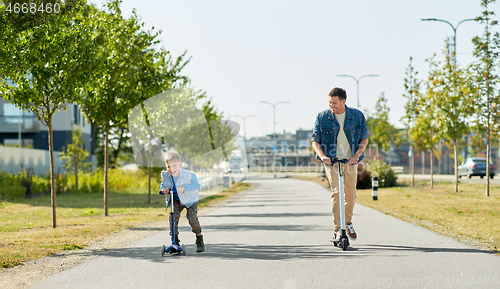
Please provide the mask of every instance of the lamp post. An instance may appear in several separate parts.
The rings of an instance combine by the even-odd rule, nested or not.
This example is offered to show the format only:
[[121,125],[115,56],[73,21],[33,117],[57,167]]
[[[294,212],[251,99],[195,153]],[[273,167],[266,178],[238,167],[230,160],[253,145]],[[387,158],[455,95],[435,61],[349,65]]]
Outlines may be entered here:
[[426,19],[421,19],[421,21],[436,21],[443,22],[449,24],[452,28],[454,32],[453,40],[454,52],[454,63],[456,67],[457,60],[456,59],[457,55],[456,44],[456,31],[461,23],[468,21],[475,21],[475,19],[466,19],[462,20],[455,26],[454,26],[449,22],[445,20],[432,18],[424,18]]
[[[434,21],[443,22],[449,24],[452,28],[454,32],[453,40],[454,54],[454,69],[456,73],[457,64],[457,60],[456,39],[456,31],[461,23],[468,21],[475,21],[475,19],[466,19],[462,20],[455,26],[454,26],[449,22],[445,20],[433,18],[424,18],[426,19],[421,19],[421,21]],[[458,193],[458,158],[456,155],[457,153],[455,152],[455,156],[454,160],[455,164],[454,172],[455,176],[455,189]],[[456,83],[457,87],[456,89],[458,89],[458,82],[457,85]]]
[[276,131],[276,127],[275,110],[277,105],[280,104],[289,103],[289,101],[284,101],[278,102],[274,104],[266,101],[262,101],[259,103],[264,103],[269,104],[273,106],[273,137],[274,139],[275,135],[277,140]]
[[367,77],[376,77],[380,76],[378,74],[374,74],[362,75],[361,77],[357,78],[351,75],[340,74],[342,75],[337,75],[337,77],[348,77],[352,78],[356,81],[357,87],[357,106],[358,110],[360,108],[359,97],[359,82],[362,78]]
[[238,117],[243,119],[243,127],[244,135],[244,139],[246,139],[246,118],[253,117],[257,116],[255,115],[250,115],[246,116],[234,115],[234,117]]
[[[277,143],[276,126],[276,120],[275,115],[276,106],[279,104],[289,103],[289,101],[284,101],[278,102],[274,104],[269,102],[263,101],[259,102],[269,104],[273,106],[273,138],[276,137],[276,141]],[[276,160],[275,161],[276,155],[276,153],[273,153],[273,168],[274,178],[276,178],[275,164]]]

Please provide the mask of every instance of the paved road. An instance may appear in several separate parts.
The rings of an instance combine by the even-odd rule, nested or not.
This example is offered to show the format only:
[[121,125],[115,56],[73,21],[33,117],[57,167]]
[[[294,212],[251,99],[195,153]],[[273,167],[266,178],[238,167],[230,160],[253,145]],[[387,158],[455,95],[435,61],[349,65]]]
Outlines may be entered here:
[[160,257],[160,246],[168,242],[168,232],[164,231],[141,240],[119,250],[113,250],[97,258],[34,284],[31,288],[316,288],[434,288],[499,288],[500,257],[487,252],[483,252],[432,232],[356,204],[354,223],[360,237],[345,251],[332,246],[329,241],[332,233],[329,192],[317,184],[294,179],[264,179],[262,175],[249,178],[255,187],[236,200],[204,214],[200,219],[205,237],[207,252],[195,254],[194,237],[183,220],[180,238],[187,246],[187,256],[174,256]]

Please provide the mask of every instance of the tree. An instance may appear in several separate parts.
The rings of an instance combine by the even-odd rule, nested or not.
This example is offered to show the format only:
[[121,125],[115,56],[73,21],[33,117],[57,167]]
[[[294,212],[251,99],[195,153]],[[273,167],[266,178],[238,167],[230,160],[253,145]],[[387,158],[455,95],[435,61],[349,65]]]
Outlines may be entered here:
[[490,4],[495,2],[495,0],[482,0],[481,5],[484,10],[481,15],[475,19],[484,24],[484,31],[482,36],[477,36],[473,38],[473,43],[475,47],[474,54],[478,62],[474,64],[476,90],[474,102],[475,106],[476,128],[481,135],[485,134],[486,144],[486,196],[489,197],[490,185],[489,177],[490,175],[490,166],[491,138],[492,134],[498,133],[499,126],[494,126],[494,120],[498,120],[498,108],[492,112],[492,106],[496,107],[500,103],[498,93],[495,89],[498,82],[499,75],[496,69],[500,63],[499,60],[500,36],[497,31],[492,35],[493,28],[498,25],[498,21],[492,19],[495,13],[488,8]]
[[109,12],[93,10],[89,23],[92,27],[98,44],[91,48],[94,56],[94,73],[89,75],[90,84],[86,86],[85,95],[80,102],[83,112],[93,125],[99,125],[104,133],[104,208],[105,216],[108,216],[108,199],[109,133],[112,128],[123,127],[127,122],[127,116],[131,109],[146,96],[141,94],[141,81],[150,71],[149,67],[154,53],[150,48],[157,43],[156,38],[159,34],[141,30],[144,25],[134,11],[131,18],[123,19],[120,8],[121,1],[114,0],[105,3]]
[[191,160],[191,165],[195,162],[201,167],[209,169],[220,163],[221,159],[227,159],[227,152],[233,149],[232,140],[236,136],[228,122],[221,120],[222,115],[217,113],[209,101],[200,109],[200,98],[204,98],[204,94],[188,86],[167,90],[152,97],[137,105],[131,112],[128,118],[134,154],[138,164],[148,167],[164,167],[163,152],[169,149],[177,149],[184,160]]
[[433,189],[433,154],[438,150],[436,146],[439,144],[440,136],[440,131],[437,125],[438,123],[436,119],[437,118],[435,100],[435,96],[433,91],[433,87],[428,84],[427,87],[427,94],[419,99],[419,103],[417,105],[417,109],[418,115],[415,121],[415,125],[411,130],[410,137],[417,148],[423,153],[426,151],[430,151],[430,173],[431,175],[430,188]]
[[390,109],[387,104],[387,100],[383,91],[377,101],[375,107],[375,111],[374,115],[369,117],[367,121],[367,125],[371,134],[370,138],[370,142],[376,143],[377,151],[377,158],[379,157],[379,153],[380,149],[389,152],[389,167],[391,164],[391,152],[390,150],[391,146],[395,144],[399,130],[389,122],[389,115]]
[[[20,59],[13,57],[12,50],[13,47],[20,47],[21,43],[26,43],[17,35],[23,35],[23,33],[30,33],[34,27],[40,28],[54,20],[60,20],[60,18],[70,16],[76,11],[72,10],[76,7],[81,7],[86,5],[86,1],[76,0],[62,2],[57,0],[35,0],[25,1],[3,0],[0,3],[0,81],[8,76],[6,70],[8,66],[14,65],[19,65]],[[59,13],[23,13],[21,9],[19,14],[15,12],[16,3],[20,9],[23,3],[34,5],[38,9],[42,4],[44,9],[49,5],[53,11],[54,3],[58,3]],[[55,25],[57,26],[59,22],[56,21]]]
[[[16,23],[20,25],[2,27],[2,52],[9,55],[8,60],[0,63],[2,76],[12,79],[17,86],[11,88],[4,83],[2,87],[2,95],[6,100],[23,109],[33,112],[38,118],[41,123],[48,127],[48,136],[50,160],[51,190],[52,218],[52,226],[56,228],[56,199],[54,170],[53,147],[52,119],[55,112],[66,109],[68,104],[75,102],[79,97],[80,82],[88,75],[88,58],[87,49],[89,45],[86,27],[82,24],[88,7],[84,1],[78,1],[72,9],[52,17],[47,21],[34,17],[29,14],[22,14],[10,13],[2,16],[4,23]],[[27,17],[24,22],[15,17]]]
[[83,146],[85,142],[82,135],[81,127],[74,127],[72,134],[72,143],[68,144],[66,149],[59,153],[60,159],[64,161],[64,167],[66,170],[73,169],[75,176],[75,186],[78,191],[79,186],[78,183],[78,169],[85,169],[85,159],[89,156],[89,152],[84,149]]
[[454,164],[455,186],[455,191],[458,192],[458,146],[463,137],[468,131],[469,118],[473,110],[471,75],[470,69],[461,69],[452,64],[451,59],[453,55],[446,53],[446,62],[442,65],[431,60],[430,63],[431,69],[429,73],[429,85],[432,86],[435,103],[435,107],[437,114],[437,125],[445,138],[453,144],[454,150]]
[[414,145],[409,136],[410,130],[414,127],[416,118],[418,114],[418,103],[421,98],[421,94],[420,89],[421,81],[417,78],[418,72],[414,70],[414,68],[412,65],[412,57],[410,57],[410,63],[406,71],[406,77],[404,80],[404,86],[406,91],[403,97],[409,99],[405,105],[405,116],[402,117],[401,121],[405,124],[405,128],[407,133],[406,139],[410,142],[411,162],[412,186],[414,188],[414,171],[415,155],[413,146]]

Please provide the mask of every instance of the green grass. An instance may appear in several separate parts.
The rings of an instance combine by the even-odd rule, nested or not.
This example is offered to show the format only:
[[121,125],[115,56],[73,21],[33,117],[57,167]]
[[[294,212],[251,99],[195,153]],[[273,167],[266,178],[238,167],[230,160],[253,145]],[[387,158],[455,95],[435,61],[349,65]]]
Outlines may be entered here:
[[[129,228],[141,223],[160,221],[168,219],[168,214],[165,210],[165,198],[154,190],[151,194],[151,203],[147,203],[147,189],[139,189],[134,187],[128,190],[124,189],[110,191],[108,198],[108,208],[109,216],[104,216],[103,201],[103,194],[77,194],[57,195],[56,200],[57,208],[56,212],[57,220],[57,228],[52,228],[51,202],[50,195],[31,199],[18,199],[8,202],[0,202],[0,268],[7,268],[20,265],[24,262],[59,253],[65,250],[78,250],[94,241],[117,232],[125,228]],[[250,184],[240,182],[217,194],[201,200],[198,207],[204,207],[235,194],[239,191],[249,188]]]

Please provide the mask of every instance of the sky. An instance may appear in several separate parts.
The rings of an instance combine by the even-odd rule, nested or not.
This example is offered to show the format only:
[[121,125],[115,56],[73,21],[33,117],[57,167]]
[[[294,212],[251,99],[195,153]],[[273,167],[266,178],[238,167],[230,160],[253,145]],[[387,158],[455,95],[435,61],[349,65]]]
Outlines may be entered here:
[[[335,87],[345,88],[348,95],[346,104],[350,107],[357,107],[357,91],[355,79],[336,76],[344,73],[358,78],[367,74],[378,74],[380,77],[365,77],[359,83],[359,95],[360,109],[373,114],[376,101],[381,93],[385,93],[390,108],[389,121],[398,127],[402,127],[400,120],[404,113],[404,79],[410,56],[421,80],[427,77],[429,65],[425,60],[437,53],[436,60],[444,60],[443,51],[447,37],[453,36],[452,26],[442,22],[423,22],[421,18],[435,18],[445,20],[456,26],[461,20],[475,18],[481,14],[480,0],[322,0],[301,1],[295,0],[258,0],[248,1],[218,0],[204,1],[144,0],[138,1],[124,0],[121,7],[127,18],[135,8],[148,29],[162,30],[160,37],[161,45],[175,57],[186,51],[191,60],[182,73],[191,79],[196,89],[205,90],[225,119],[233,120],[243,125],[242,116],[256,115],[246,119],[246,134],[248,138],[273,133],[273,107],[259,101],[275,102],[290,101],[276,106],[276,130],[279,134],[284,131],[294,133],[298,129],[312,129],[317,113],[328,108],[328,92]],[[483,25],[474,21],[462,22],[457,31],[457,60],[460,67],[474,62],[472,38],[483,33]],[[490,5],[491,10],[500,11],[500,2]],[[101,1],[90,1],[101,7]]]

